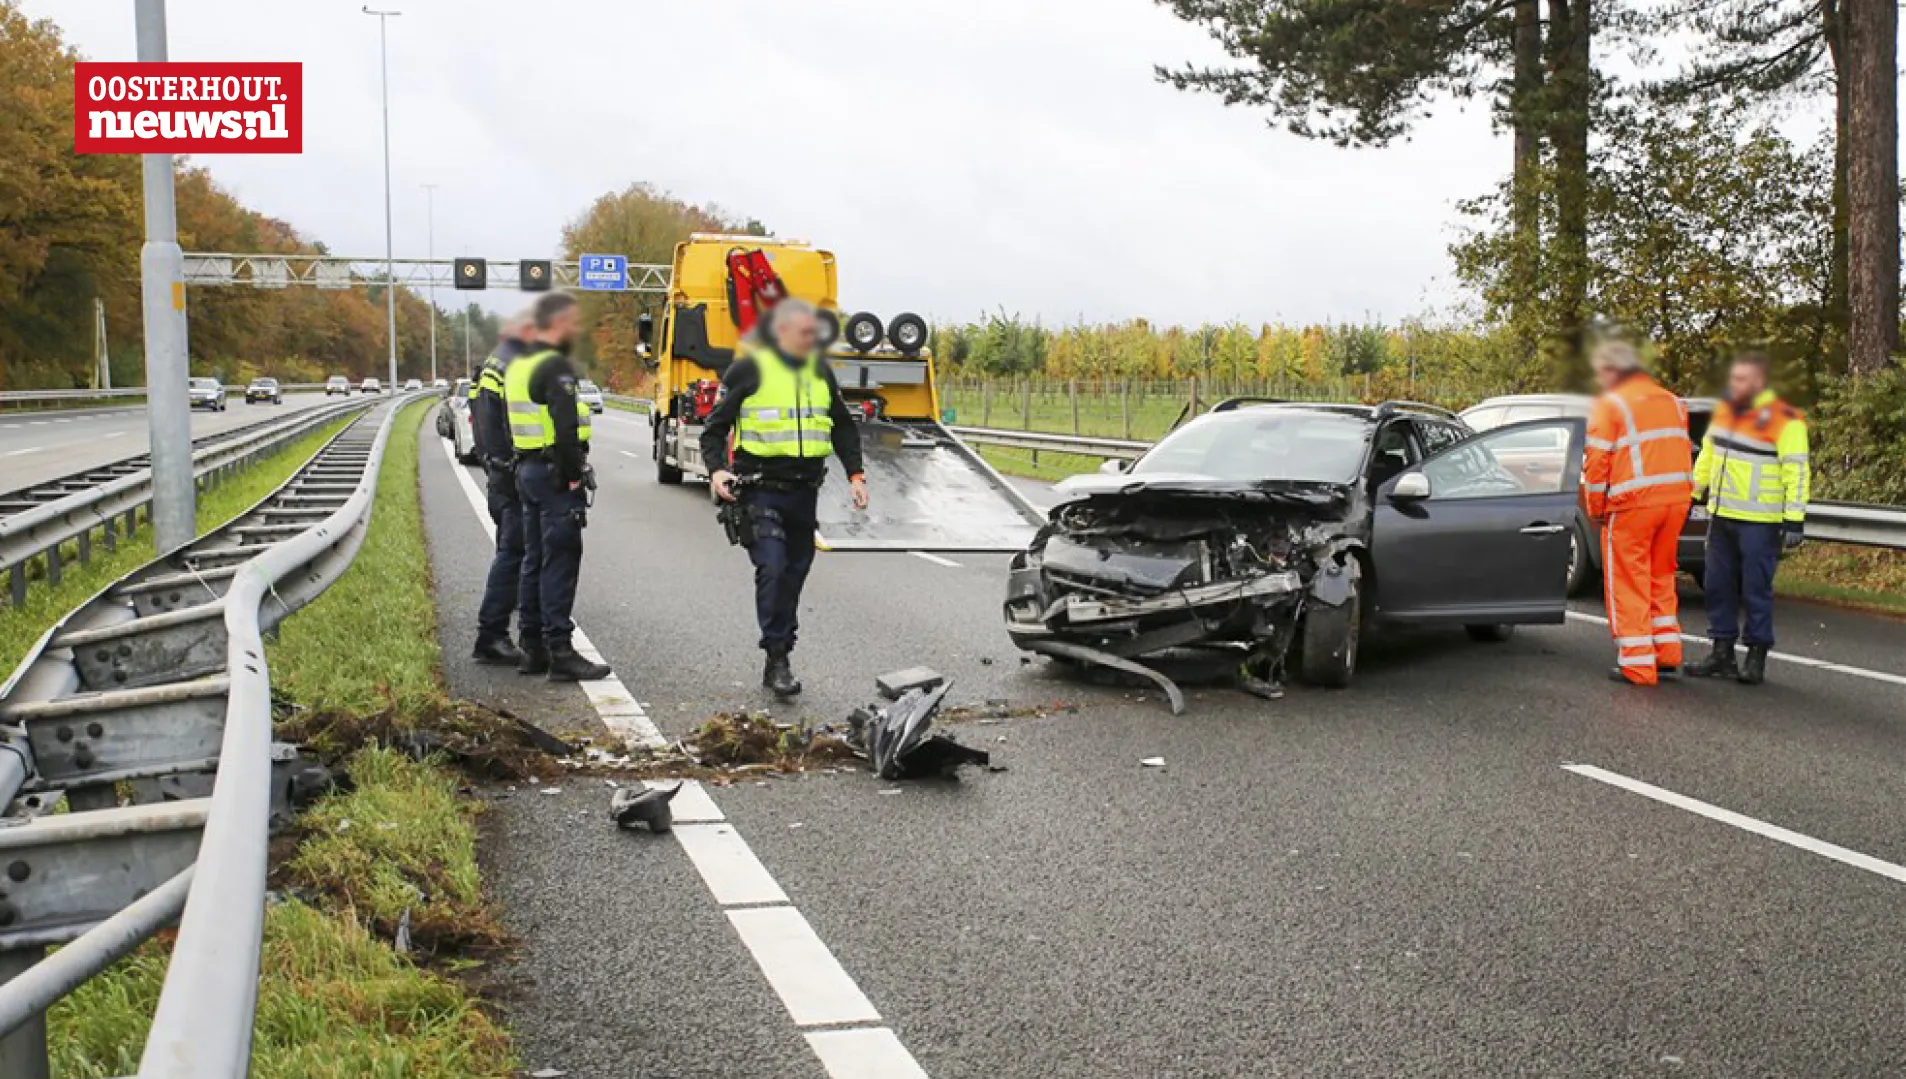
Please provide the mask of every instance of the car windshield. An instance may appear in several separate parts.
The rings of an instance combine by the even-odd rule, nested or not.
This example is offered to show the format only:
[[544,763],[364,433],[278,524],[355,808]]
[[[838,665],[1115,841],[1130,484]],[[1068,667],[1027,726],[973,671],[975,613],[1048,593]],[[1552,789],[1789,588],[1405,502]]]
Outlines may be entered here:
[[197,389],[209,389],[217,387],[218,383],[216,379],[208,378],[194,378],[189,381],[191,387]]
[[327,381],[331,384],[346,384],[348,380],[341,376],[334,376]]
[[277,384],[275,379],[265,378],[254,379],[252,385],[257,387],[266,388],[275,387]]
[[590,380],[583,380],[578,383],[579,392],[590,393],[600,392],[598,386]]
[[1275,408],[1245,408],[1230,412],[1208,414],[1163,439],[1133,467],[1130,474],[1193,474],[1217,480],[1242,482],[1279,481],[1353,483],[1360,474],[1370,427],[1364,419],[1354,415]]

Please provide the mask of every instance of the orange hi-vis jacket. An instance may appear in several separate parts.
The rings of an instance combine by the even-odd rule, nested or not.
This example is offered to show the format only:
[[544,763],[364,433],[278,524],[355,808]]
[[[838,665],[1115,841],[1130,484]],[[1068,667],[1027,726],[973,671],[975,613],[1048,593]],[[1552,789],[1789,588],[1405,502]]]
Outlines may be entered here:
[[1685,402],[1644,373],[1636,371],[1595,401],[1588,423],[1583,479],[1586,507],[1591,518],[1602,518],[1613,511],[1689,503],[1692,495],[1692,450]]

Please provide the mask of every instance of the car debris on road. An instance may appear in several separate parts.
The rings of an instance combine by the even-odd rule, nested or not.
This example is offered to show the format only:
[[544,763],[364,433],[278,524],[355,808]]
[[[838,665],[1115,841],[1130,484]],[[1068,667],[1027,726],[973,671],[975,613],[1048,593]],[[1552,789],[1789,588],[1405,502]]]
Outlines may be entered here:
[[950,776],[964,765],[989,766],[991,754],[965,746],[946,735],[932,732],[932,721],[952,683],[926,667],[882,675],[875,683],[884,695],[892,687],[908,687],[887,707],[865,706],[849,716],[849,743],[866,755],[880,779],[892,780]]
[[612,818],[619,827],[632,828],[637,825],[645,825],[652,834],[665,834],[672,830],[673,818],[670,803],[683,787],[684,783],[678,782],[671,788],[630,787],[617,789],[612,796],[610,811]]

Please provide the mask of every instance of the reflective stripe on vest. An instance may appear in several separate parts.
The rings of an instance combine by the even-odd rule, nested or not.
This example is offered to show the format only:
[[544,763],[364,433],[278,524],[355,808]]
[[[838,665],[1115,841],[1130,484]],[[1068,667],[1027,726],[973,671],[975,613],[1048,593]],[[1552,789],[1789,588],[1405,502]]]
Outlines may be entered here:
[[759,349],[750,354],[760,375],[760,384],[743,402],[736,425],[736,449],[757,457],[824,457],[832,454],[831,392],[817,356],[799,369],[792,368],[773,349]]
[[1767,390],[1760,395],[1746,414],[1739,414],[1725,401],[1717,409],[1704,444],[1704,456],[1699,470],[1704,486],[1711,486],[1710,509],[1719,517],[1756,523],[1803,522],[1810,491],[1810,457],[1805,419]]
[[[555,427],[546,406],[532,401],[529,396],[529,386],[533,376],[542,363],[560,354],[554,350],[547,349],[512,360],[503,375],[503,391],[512,445],[519,452],[547,449],[555,444]],[[588,406],[577,398],[577,436],[580,441],[588,442],[592,435],[592,414]]]

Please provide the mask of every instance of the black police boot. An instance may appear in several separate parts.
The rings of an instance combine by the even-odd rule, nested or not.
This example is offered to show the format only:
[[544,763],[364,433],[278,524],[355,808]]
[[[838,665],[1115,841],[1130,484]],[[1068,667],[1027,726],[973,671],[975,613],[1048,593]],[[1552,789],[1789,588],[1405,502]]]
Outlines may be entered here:
[[1739,674],[1736,659],[1735,643],[1730,640],[1715,640],[1709,653],[1704,659],[1688,668],[1687,672],[1690,677],[1703,678],[1736,678]]
[[607,665],[591,662],[565,643],[549,647],[548,681],[555,682],[592,681],[609,677],[613,669]]
[[1749,645],[1737,677],[1738,682],[1747,685],[1759,685],[1764,681],[1768,646],[1762,645]]
[[550,669],[551,659],[550,651],[543,641],[526,637],[520,643],[521,659],[517,666],[518,673],[526,675],[538,675],[547,673]]
[[800,693],[803,685],[795,678],[792,670],[788,651],[784,649],[768,651],[763,676],[763,685],[771,690],[778,697],[791,697]]
[[479,635],[472,652],[472,658],[478,665],[514,666],[522,662],[524,656],[507,637],[491,637]]

